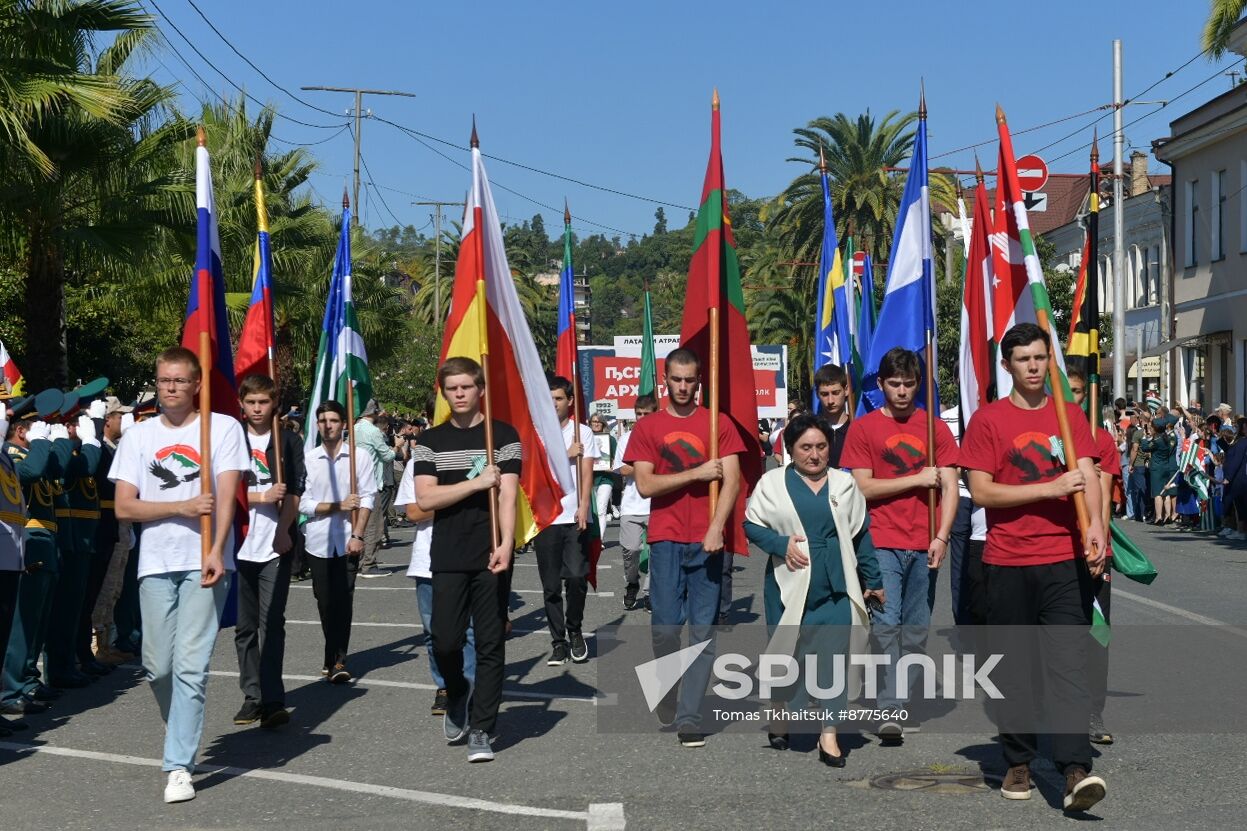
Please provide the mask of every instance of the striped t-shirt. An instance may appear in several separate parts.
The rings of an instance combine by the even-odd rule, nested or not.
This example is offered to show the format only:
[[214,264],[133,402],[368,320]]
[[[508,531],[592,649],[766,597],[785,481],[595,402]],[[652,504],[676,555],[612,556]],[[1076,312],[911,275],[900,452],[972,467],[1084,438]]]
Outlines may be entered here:
[[[486,570],[491,550],[488,491],[480,491],[451,506],[435,511],[431,547],[431,571],[435,573]],[[485,422],[470,428],[460,428],[448,421],[423,433],[414,449],[412,459],[414,476],[436,476],[439,485],[453,485],[474,477],[484,465],[485,449]],[[521,474],[522,452],[518,434],[510,424],[495,420],[493,424],[495,463],[504,474]]]

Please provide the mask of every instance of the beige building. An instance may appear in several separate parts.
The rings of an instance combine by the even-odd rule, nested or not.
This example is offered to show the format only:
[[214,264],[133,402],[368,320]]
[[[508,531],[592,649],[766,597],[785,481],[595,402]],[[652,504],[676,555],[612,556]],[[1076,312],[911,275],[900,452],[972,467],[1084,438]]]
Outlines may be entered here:
[[[1162,392],[1165,398],[1184,404],[1199,400],[1206,412],[1223,400],[1240,413],[1247,412],[1247,84],[1241,84],[1170,123],[1170,136],[1153,143],[1157,158],[1171,167],[1173,182],[1170,224],[1173,249],[1170,309],[1161,304],[1162,343],[1151,352],[1162,357]],[[1247,22],[1240,20],[1232,35],[1230,50],[1247,57]]]

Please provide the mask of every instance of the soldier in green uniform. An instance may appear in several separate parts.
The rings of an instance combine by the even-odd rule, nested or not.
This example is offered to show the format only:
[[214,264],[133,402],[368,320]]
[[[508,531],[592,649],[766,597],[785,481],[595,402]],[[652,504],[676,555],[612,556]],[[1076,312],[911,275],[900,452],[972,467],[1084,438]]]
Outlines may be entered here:
[[40,684],[37,661],[42,650],[53,592],[59,570],[59,555],[55,536],[58,529],[53,482],[69,464],[73,449],[64,426],[48,424],[44,419],[55,416],[59,412],[64,396],[59,390],[46,390],[37,396],[14,404],[14,421],[9,425],[3,450],[12,462],[22,488],[27,508],[24,543],[24,571],[19,579],[17,605],[0,678],[0,713],[17,716],[44,711],[59,694]]
[[99,378],[66,394],[60,415],[76,448],[61,481],[65,508],[58,507],[58,542],[61,552],[61,572],[54,596],[46,646],[45,675],[49,685],[56,688],[81,687],[112,670],[93,661],[80,667],[77,660],[77,643],[78,625],[95,548],[94,539],[100,514],[95,477],[101,458],[101,448],[94,417],[103,417],[105,406],[103,400],[87,404],[104,392],[109,379]]

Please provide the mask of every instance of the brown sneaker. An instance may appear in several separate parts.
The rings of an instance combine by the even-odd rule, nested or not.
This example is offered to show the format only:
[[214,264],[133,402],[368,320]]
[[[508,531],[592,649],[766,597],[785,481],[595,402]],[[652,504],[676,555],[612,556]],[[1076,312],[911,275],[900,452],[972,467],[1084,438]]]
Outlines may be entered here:
[[1018,764],[1010,767],[1004,778],[1001,789],[1002,797],[1012,800],[1029,800],[1031,796],[1032,783],[1028,764]]
[[1066,778],[1066,786],[1063,804],[1064,810],[1070,812],[1086,811],[1105,797],[1106,793],[1106,784],[1101,777],[1088,774],[1086,770],[1079,766],[1074,766],[1069,769]]

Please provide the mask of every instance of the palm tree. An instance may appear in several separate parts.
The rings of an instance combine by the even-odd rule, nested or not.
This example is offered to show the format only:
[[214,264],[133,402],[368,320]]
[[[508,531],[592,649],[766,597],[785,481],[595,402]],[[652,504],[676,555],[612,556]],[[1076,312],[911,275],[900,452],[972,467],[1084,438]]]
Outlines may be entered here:
[[1247,7],[1247,0],[1211,0],[1210,12],[1202,36],[1202,47],[1208,51],[1210,59],[1216,59],[1223,56],[1228,47],[1231,34]]
[[[28,334],[24,366],[32,387],[68,383],[65,282],[121,281],[143,269],[164,231],[193,217],[193,204],[177,197],[187,178],[171,162],[173,148],[189,134],[189,124],[167,114],[172,91],[147,79],[135,79],[124,74],[130,57],[156,32],[131,3],[106,0],[84,2],[7,3],[0,13],[0,28],[6,40],[6,64],[45,65],[69,92],[39,96],[16,94],[5,78],[9,109],[4,116],[6,129],[0,137],[0,168],[7,172],[0,190],[0,226],[8,230],[0,239],[0,257],[19,266],[24,274],[24,320]],[[93,42],[99,31],[120,31],[111,45],[97,53]]]

